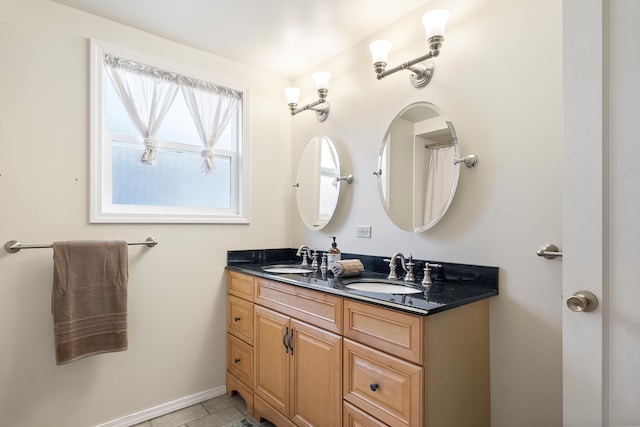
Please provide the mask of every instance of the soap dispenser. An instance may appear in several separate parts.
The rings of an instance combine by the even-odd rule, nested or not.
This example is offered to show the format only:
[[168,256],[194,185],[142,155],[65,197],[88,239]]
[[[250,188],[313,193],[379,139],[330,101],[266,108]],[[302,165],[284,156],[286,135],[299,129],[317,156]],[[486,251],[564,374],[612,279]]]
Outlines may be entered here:
[[337,247],[336,238],[335,236],[331,236],[333,239],[333,243],[331,244],[331,248],[327,251],[328,255],[327,262],[328,260],[328,266],[329,270],[331,270],[334,262],[336,261],[340,261],[341,259],[341,252]]

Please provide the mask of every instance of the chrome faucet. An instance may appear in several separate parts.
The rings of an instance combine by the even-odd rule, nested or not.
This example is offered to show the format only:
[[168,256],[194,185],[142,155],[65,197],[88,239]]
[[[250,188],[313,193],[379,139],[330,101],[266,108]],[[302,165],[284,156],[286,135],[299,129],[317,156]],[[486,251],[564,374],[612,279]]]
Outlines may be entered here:
[[308,266],[308,258],[311,254],[311,252],[310,248],[306,245],[302,245],[298,250],[296,253],[296,256],[302,256],[303,258],[301,264],[301,266]]
[[405,258],[403,254],[399,252],[397,252],[392,255],[391,259],[384,259],[385,262],[389,262],[389,266],[390,270],[389,274],[386,279],[393,280],[397,280],[398,278],[396,271],[396,259],[400,257],[402,269],[407,273],[407,266],[406,268]]
[[407,259],[407,260],[405,268],[406,273],[405,280],[407,282],[414,282],[415,280],[414,271],[413,273],[413,268],[415,264],[413,261],[413,257],[411,253]]
[[422,285],[425,289],[429,289],[432,283],[431,272],[431,268],[442,268],[442,265],[440,264],[426,262],[425,264],[424,271],[424,275],[423,279],[421,283]]
[[312,261],[311,266],[312,269],[314,273],[317,272],[318,268],[318,255],[316,250],[314,250],[311,256]]

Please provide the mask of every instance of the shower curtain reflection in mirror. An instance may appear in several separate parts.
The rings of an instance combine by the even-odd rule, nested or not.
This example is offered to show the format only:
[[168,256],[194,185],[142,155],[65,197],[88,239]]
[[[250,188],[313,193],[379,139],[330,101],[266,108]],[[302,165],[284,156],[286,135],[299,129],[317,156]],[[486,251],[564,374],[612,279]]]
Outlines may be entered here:
[[452,165],[455,157],[455,152],[453,144],[446,146],[426,147],[425,152],[426,162],[429,166],[425,171],[425,177],[424,182],[426,183],[423,221],[422,224],[429,224],[441,215],[443,208],[449,200],[454,177]]

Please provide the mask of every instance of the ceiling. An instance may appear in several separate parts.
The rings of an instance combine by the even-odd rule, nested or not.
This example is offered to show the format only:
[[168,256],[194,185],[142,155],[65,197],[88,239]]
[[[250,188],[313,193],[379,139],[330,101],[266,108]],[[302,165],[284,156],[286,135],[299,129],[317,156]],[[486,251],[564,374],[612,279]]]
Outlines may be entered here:
[[179,0],[52,0],[62,4],[130,26],[223,57],[248,65],[268,70],[276,74],[292,79],[311,70],[320,63],[366,38],[380,29],[428,3],[431,0]]

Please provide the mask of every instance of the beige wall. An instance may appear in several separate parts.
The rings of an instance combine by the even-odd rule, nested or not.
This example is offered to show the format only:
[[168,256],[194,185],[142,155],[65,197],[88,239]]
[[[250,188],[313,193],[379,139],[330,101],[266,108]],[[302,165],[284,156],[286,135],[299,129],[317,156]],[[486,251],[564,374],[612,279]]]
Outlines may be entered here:
[[[224,265],[226,249],[296,246],[303,243],[322,250],[328,249],[334,234],[342,251],[381,255],[401,251],[425,259],[500,266],[501,294],[491,303],[492,411],[494,427],[561,426],[561,335],[560,262],[538,259],[534,251],[546,242],[560,243],[560,1],[495,0],[434,0],[429,7],[447,7],[452,13],[441,57],[437,58],[434,80],[425,89],[413,89],[406,71],[375,81],[367,46],[375,37],[392,40],[391,65],[420,55],[425,48],[420,9],[322,65],[332,73],[330,88],[331,116],[322,124],[308,111],[290,119],[281,90],[289,81],[43,0],[0,0],[0,97],[0,243],[14,238],[30,244],[73,239],[142,239],[153,234],[161,243],[155,248],[130,248],[130,348],[127,352],[97,356],[59,367],[55,366],[50,309],[51,250],[43,249],[0,255],[0,424],[21,427],[44,425],[86,426],[104,422],[224,385]],[[251,129],[252,225],[88,225],[88,38],[100,39],[251,85]],[[477,153],[481,162],[475,170],[462,169],[458,191],[447,216],[432,230],[418,234],[403,232],[388,220],[379,201],[374,172],[385,127],[402,107],[416,101],[434,102],[451,117],[459,137],[462,154]],[[299,222],[291,197],[297,161],[306,142],[319,133],[335,140],[345,173],[353,173],[357,182],[343,186],[339,209],[331,223],[320,232],[310,232]],[[295,82],[303,88],[301,102],[313,100],[311,70]],[[356,239],[355,225],[372,225],[372,239]]]
[[[553,0],[533,2],[525,0],[435,0],[426,7],[384,29],[296,80],[303,89],[301,101],[313,95],[311,73],[322,68],[332,72],[329,95],[332,111],[326,122],[318,123],[311,113],[293,117],[293,159],[294,165],[304,145],[314,134],[324,134],[334,139],[344,163],[344,173],[353,173],[356,183],[343,189],[339,207],[331,223],[318,233],[306,230],[294,216],[294,245],[305,244],[325,251],[331,244],[330,235],[335,235],[342,251],[389,256],[397,250],[422,259],[500,266],[500,295],[491,301],[491,342],[492,422],[493,427],[553,427],[562,425],[561,360],[561,261],[548,261],[537,257],[535,251],[546,242],[560,243],[561,183],[561,78],[560,37],[561,2]],[[389,221],[378,198],[375,175],[378,151],[388,124],[402,107],[417,101],[435,102],[451,118],[458,135],[462,154],[478,154],[481,163],[474,169],[462,168],[458,190],[447,215],[434,229],[416,235],[400,230]],[[427,87],[417,90],[410,85],[408,72],[397,73],[379,81],[375,80],[367,44],[376,38],[388,38],[394,45],[390,57],[390,67],[418,56],[427,48],[420,19],[423,13],[438,6],[452,11],[440,57],[435,60],[435,77]],[[372,239],[355,238],[355,225],[372,225]]]
[[[130,247],[129,314],[129,349],[125,352],[95,356],[62,366],[55,366],[50,308],[52,268],[51,249],[26,250],[11,255],[0,249],[0,425],[17,427],[50,426],[83,427],[99,424],[185,397],[225,386],[225,291],[224,270],[227,249],[266,247],[287,247],[290,243],[290,141],[291,123],[281,90],[290,82],[268,73],[220,58],[44,0],[0,0],[0,222],[0,243],[14,239],[27,243],[49,243],[56,240],[91,239],[115,239],[140,240],[153,235],[160,241],[156,248]],[[250,132],[252,225],[92,225],[88,223],[89,161],[89,37],[102,40],[250,85]]]

